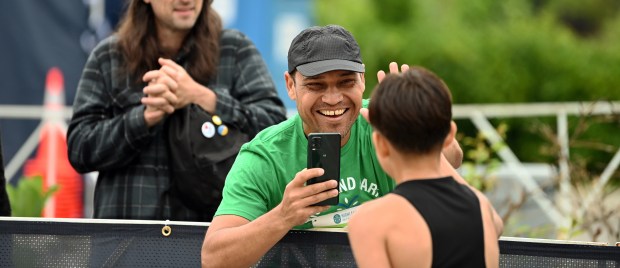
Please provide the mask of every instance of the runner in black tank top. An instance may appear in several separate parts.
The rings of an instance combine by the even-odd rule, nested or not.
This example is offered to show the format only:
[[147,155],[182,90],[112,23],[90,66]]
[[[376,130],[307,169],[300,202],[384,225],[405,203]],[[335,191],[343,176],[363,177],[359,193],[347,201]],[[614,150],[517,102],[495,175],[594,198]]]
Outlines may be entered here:
[[418,210],[426,222],[430,230],[432,241],[432,267],[485,267],[485,257],[482,219],[479,201],[477,197],[468,187],[457,182],[451,177],[437,179],[413,180],[403,182],[396,187],[393,193],[404,197]]
[[398,65],[390,64],[390,74],[384,78],[373,92],[367,117],[373,127],[372,140],[379,163],[397,184],[392,194],[362,204],[348,222],[348,230],[352,248],[358,266],[374,268],[379,267],[499,267],[499,248],[497,239],[502,232],[503,222],[486,197],[475,188],[471,188],[455,169],[460,163],[448,163],[445,154],[446,149],[459,144],[455,141],[456,125],[452,120],[452,104],[450,91],[440,78],[422,67],[401,66],[402,73],[398,75]]

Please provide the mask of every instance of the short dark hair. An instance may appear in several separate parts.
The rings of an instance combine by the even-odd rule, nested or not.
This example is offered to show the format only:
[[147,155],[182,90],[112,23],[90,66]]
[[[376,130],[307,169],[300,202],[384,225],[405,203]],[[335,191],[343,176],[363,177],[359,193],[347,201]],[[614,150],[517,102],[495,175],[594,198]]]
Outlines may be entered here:
[[399,74],[388,74],[378,86],[373,91],[369,106],[369,120],[374,129],[384,136],[402,153],[424,154],[437,150],[441,150],[443,142],[451,129],[452,112],[451,108],[452,104],[450,91],[444,82],[436,75],[423,67],[413,66],[406,72]]

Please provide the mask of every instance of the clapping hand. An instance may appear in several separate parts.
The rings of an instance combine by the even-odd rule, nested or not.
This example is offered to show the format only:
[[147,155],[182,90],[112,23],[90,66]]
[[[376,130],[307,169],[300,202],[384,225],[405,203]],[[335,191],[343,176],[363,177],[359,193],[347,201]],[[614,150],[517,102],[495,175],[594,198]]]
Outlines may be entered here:
[[152,126],[161,121],[165,115],[173,113],[178,102],[178,99],[174,92],[178,86],[174,80],[165,73],[159,70],[153,70],[146,73],[143,77],[143,81],[149,83],[145,88],[144,86],[143,92],[146,96],[141,99],[142,104],[146,106],[144,113],[145,120],[148,126]]

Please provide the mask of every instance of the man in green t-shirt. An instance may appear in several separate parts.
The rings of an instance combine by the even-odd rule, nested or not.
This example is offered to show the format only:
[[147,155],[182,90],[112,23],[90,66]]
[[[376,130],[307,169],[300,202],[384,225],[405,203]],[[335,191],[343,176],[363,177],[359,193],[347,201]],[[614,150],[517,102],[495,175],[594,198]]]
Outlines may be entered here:
[[[358,44],[350,33],[340,26],[330,25],[323,27],[313,27],[306,29],[294,38],[288,51],[288,71],[284,74],[289,97],[296,102],[298,114],[279,124],[266,129],[258,134],[253,140],[243,146],[226,180],[222,201],[207,232],[202,250],[202,266],[215,266],[249,267],[255,263],[291,229],[304,229],[316,227],[344,227],[359,205],[367,201],[388,194],[395,186],[394,181],[381,168],[375,154],[371,139],[372,128],[360,115],[360,110],[369,104],[361,99],[365,88],[364,68]],[[333,180],[306,186],[306,181],[324,174],[321,168],[306,169],[307,134],[317,132],[336,132],[341,134],[341,158],[340,183]],[[457,142],[453,142],[450,151],[444,153],[455,166],[460,164],[462,153]],[[338,206],[313,206],[318,202],[335,196],[340,192]],[[392,63],[390,72],[398,72],[398,66]],[[445,168],[452,168],[444,156]],[[379,80],[386,74],[380,71]]]

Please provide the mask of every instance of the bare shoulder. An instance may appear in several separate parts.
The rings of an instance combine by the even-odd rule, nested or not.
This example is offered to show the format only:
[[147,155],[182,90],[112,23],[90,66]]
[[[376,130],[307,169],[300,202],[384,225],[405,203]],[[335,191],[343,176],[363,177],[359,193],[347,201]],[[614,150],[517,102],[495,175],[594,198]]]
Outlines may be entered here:
[[382,218],[390,217],[392,211],[407,208],[406,206],[407,204],[401,202],[401,197],[394,194],[389,194],[380,198],[369,201],[363,204],[358,208],[352,218],[364,218],[369,217],[376,218],[377,214],[383,216]]
[[372,259],[378,263],[379,258],[373,259],[374,254],[378,251],[383,252],[386,263],[394,267],[429,267],[432,261],[432,245],[429,228],[423,218],[411,203],[401,196],[394,194],[389,194],[381,198],[363,204],[352,217],[348,229],[353,248],[358,251],[356,258],[362,258],[366,260]]
[[388,228],[392,224],[395,219],[397,214],[393,213],[394,206],[396,201],[393,194],[388,194],[386,196],[373,200],[367,202],[363,204],[356,210],[348,224],[348,231],[351,233],[359,232],[366,233],[370,231],[378,235],[383,230]]
[[353,234],[357,232],[368,234],[369,233],[388,235],[396,230],[404,230],[415,233],[424,232],[428,230],[426,223],[423,218],[411,203],[401,196],[394,194],[388,194],[386,196],[367,202],[360,206],[352,217],[348,224],[348,231]]
[[383,197],[378,199],[372,200],[362,204],[356,211],[352,216],[348,224],[348,228],[349,232],[363,231],[369,229],[376,228],[377,222],[375,221],[369,221],[381,213],[381,209],[386,205]]
[[391,262],[394,267],[430,267],[432,260],[432,241],[429,228],[423,217],[419,212],[408,200],[401,196],[397,195],[391,195],[389,202],[390,202],[389,214],[391,214],[390,223],[386,228],[386,238],[387,248],[391,249],[389,253]]

